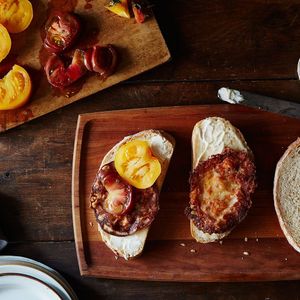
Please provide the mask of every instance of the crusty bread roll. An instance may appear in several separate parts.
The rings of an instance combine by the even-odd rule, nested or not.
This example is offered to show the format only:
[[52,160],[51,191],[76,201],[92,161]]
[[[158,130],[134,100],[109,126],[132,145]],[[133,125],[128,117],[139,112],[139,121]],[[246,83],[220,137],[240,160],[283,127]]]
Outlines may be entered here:
[[[240,131],[236,128],[228,121],[219,117],[210,117],[198,122],[194,127],[192,134],[192,170],[196,168],[200,161],[204,161],[210,158],[211,156],[222,153],[225,148],[229,148],[240,151],[245,151],[252,155],[252,153]],[[192,220],[190,220],[190,225],[191,235],[195,238],[197,242],[206,243],[213,242],[221,239],[228,235],[231,231],[231,230],[221,233],[215,233],[209,234],[197,228],[194,224]]]
[[[148,142],[154,156],[160,161],[161,167],[161,173],[156,182],[159,191],[160,193],[173,152],[175,146],[175,142],[174,138],[165,132],[157,130],[145,130],[133,135],[126,137],[111,149],[102,160],[100,167],[114,161],[117,150],[124,144],[133,140],[144,140]],[[130,235],[124,237],[112,235],[102,230],[98,224],[98,228],[101,235],[102,239],[111,250],[118,256],[122,257],[126,260],[137,256],[143,251],[149,228],[144,228]]]
[[277,164],[274,180],[274,187],[273,191],[275,208],[279,221],[282,230],[291,246],[297,251],[300,252],[300,138],[299,138],[289,146]]

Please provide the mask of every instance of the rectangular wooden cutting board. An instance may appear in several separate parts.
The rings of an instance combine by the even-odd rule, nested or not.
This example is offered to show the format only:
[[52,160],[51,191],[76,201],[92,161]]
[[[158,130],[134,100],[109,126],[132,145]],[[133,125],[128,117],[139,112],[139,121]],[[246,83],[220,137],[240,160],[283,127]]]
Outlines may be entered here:
[[[123,81],[157,66],[169,60],[170,54],[155,18],[153,15],[142,24],[137,24],[133,18],[129,19],[122,18],[108,11],[104,6],[109,0],[34,0],[32,2],[34,15],[33,20],[28,29],[21,33],[11,35],[12,41],[12,49],[8,58],[0,64],[0,75],[4,76],[2,69],[6,69],[6,65],[13,63],[17,63],[25,67],[31,75],[33,86],[32,96],[29,103],[19,109],[8,111],[0,111],[0,132],[6,130],[43,115]],[[92,76],[88,78],[79,92],[71,97],[66,97],[54,91],[48,82],[41,66],[39,57],[42,45],[41,32],[47,17],[47,13],[49,5],[48,2],[62,10],[65,6],[76,5],[75,12],[80,16],[83,21],[83,31],[82,36],[93,37],[93,41],[102,45],[109,44],[113,44],[117,49],[120,57],[118,66],[115,73],[104,81],[102,81],[96,76]],[[79,45],[82,49],[88,45]]]
[[[73,166],[73,219],[76,245],[79,267],[82,275],[112,278],[169,281],[236,281],[300,279],[300,254],[293,250],[281,232],[274,208],[272,192],[273,177],[276,164],[288,145],[300,135],[300,124],[298,120],[239,106],[223,105],[207,105],[203,106],[193,106],[150,108],[87,114],[79,116],[75,142]],[[149,128],[164,130],[173,135],[176,140],[175,151],[166,178],[160,198],[160,210],[151,228],[144,251],[140,257],[129,261],[120,258],[116,259],[114,255],[101,240],[94,214],[89,205],[89,197],[93,180],[103,156],[119,141],[125,136]],[[258,187],[253,197],[253,205],[246,219],[221,243],[200,244],[191,239],[189,222],[184,213],[184,209],[188,204],[188,182],[191,165],[191,135],[194,124],[200,120],[210,116],[218,116],[226,118],[242,131],[255,156],[257,168]]]

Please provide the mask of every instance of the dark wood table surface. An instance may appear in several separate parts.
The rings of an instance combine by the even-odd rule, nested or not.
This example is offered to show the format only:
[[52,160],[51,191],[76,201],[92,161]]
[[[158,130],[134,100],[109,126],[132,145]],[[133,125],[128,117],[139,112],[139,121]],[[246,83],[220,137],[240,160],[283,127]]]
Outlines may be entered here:
[[157,18],[172,54],[172,60],[166,64],[130,80],[9,131],[0,135],[0,226],[9,240],[9,246],[0,254],[22,255],[41,261],[61,272],[73,287],[80,299],[266,299],[300,299],[300,281],[235,283],[185,283],[147,282],[112,280],[80,277],[76,257],[73,232],[71,206],[71,176],[74,136],[78,114],[99,111],[143,107],[217,103],[216,92],[219,87],[227,86],[300,102],[300,84],[297,79],[296,68],[300,52],[300,0],[241,0],[179,1],[157,0],[154,8]]

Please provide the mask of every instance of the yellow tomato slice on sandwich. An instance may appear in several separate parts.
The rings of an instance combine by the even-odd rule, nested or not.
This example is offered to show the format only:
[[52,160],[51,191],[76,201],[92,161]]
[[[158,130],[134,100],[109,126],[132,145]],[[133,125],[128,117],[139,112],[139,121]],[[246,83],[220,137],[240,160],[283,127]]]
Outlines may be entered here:
[[4,25],[10,33],[18,33],[24,31],[30,24],[32,20],[33,16],[33,9],[30,0],[0,0],[0,23]]
[[138,140],[133,140],[121,146],[118,150],[115,157],[115,167],[120,176],[129,183],[133,186],[140,189],[145,189],[152,186],[161,173],[161,166],[159,160],[153,156],[151,149],[149,145],[146,141]]
[[0,79],[0,110],[8,110],[18,108],[24,105],[29,99],[31,91],[31,80],[29,75],[25,69],[18,65],[14,65],[13,67],[6,75],[3,79]]
[[8,55],[11,49],[11,39],[9,34],[6,28],[1,24],[0,25],[0,62],[5,59],[7,55]]

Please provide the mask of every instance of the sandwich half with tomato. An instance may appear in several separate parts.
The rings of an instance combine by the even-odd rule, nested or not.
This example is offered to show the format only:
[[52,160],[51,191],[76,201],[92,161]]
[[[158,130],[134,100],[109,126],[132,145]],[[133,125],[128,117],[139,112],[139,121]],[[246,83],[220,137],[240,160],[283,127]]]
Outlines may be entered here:
[[92,209],[94,210],[99,229],[102,239],[111,250],[118,256],[127,259],[133,258],[140,254],[143,250],[149,229],[159,209],[159,195],[173,152],[175,144],[173,137],[163,131],[153,130],[145,130],[130,136],[128,136],[118,143],[106,154],[101,163],[93,184],[90,200]]

